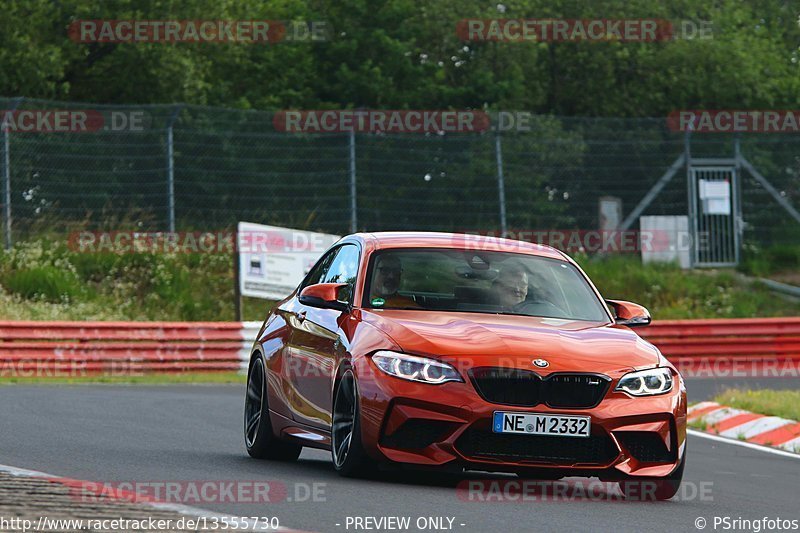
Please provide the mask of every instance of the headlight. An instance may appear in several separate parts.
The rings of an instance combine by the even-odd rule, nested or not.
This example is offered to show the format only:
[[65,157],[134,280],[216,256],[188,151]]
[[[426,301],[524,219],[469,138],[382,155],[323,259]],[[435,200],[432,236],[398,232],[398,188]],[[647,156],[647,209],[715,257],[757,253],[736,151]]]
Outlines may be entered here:
[[624,375],[621,379],[615,390],[622,391],[634,396],[646,396],[662,394],[669,392],[673,386],[673,378],[670,369],[665,367],[661,367],[652,369],[634,372]]
[[449,364],[436,360],[389,351],[378,351],[371,357],[376,365],[387,374],[403,379],[426,383],[437,384],[452,381],[464,382],[456,370]]

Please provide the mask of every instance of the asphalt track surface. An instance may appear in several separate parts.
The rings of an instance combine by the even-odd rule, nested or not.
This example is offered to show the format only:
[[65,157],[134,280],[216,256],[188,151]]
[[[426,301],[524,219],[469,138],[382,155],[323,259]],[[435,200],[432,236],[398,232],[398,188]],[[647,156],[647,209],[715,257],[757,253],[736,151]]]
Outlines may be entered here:
[[[251,460],[244,451],[241,432],[244,385],[130,386],[0,386],[0,463],[62,476],[101,482],[143,482],[223,480],[228,481],[271,481],[286,487],[289,501],[268,504],[193,502],[187,504],[237,516],[277,516],[282,526],[311,531],[365,531],[347,523],[348,517],[410,516],[413,531],[418,531],[415,522],[420,517],[452,517],[452,531],[696,531],[695,522],[700,516],[707,520],[706,530],[713,531],[714,516],[758,520],[763,518],[800,519],[800,458],[788,457],[690,435],[684,485],[679,497],[668,502],[621,502],[597,492],[591,499],[578,495],[568,501],[514,500],[500,502],[470,501],[465,492],[456,490],[467,480],[518,480],[514,477],[487,474],[389,473],[359,480],[340,478],[333,470],[327,453],[305,449],[297,463],[280,463]],[[700,380],[687,383],[691,402],[706,399],[723,384],[800,388],[799,380],[772,379]],[[318,501],[309,501],[308,491],[315,486]]]

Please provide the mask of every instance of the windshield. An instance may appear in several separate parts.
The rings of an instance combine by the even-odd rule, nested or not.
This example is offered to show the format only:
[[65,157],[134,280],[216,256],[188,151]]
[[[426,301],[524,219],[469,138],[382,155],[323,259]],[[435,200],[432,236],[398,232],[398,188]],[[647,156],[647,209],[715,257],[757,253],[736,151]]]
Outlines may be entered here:
[[505,314],[605,322],[609,320],[602,304],[581,273],[569,262],[525,254],[444,249],[403,249],[376,252],[371,259],[366,282],[364,307],[376,309],[406,309]]

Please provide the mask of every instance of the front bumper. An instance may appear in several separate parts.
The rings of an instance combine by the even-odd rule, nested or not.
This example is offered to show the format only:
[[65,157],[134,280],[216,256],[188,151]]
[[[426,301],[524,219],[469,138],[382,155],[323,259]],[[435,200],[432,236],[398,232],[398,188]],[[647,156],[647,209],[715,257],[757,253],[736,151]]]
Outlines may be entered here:
[[[676,376],[673,390],[661,396],[633,398],[624,393],[613,391],[619,376],[611,376],[613,381],[602,401],[594,407],[586,409],[554,409],[541,404],[534,407],[523,407],[491,403],[480,396],[470,380],[434,385],[411,382],[376,372],[370,360],[364,358],[361,370],[366,379],[359,378],[362,415],[362,440],[368,453],[379,461],[426,466],[448,466],[491,471],[519,471],[529,469],[559,471],[565,475],[594,475],[604,478],[639,476],[660,477],[669,475],[683,459],[686,436],[686,392],[680,376]],[[587,415],[591,417],[591,438],[498,434],[491,432],[491,422],[494,411],[505,411]]]

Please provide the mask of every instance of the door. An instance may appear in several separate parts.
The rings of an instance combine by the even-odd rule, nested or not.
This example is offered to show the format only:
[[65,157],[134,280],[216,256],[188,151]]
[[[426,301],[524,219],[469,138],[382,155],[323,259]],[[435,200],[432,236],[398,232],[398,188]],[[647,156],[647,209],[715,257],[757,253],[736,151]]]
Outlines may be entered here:
[[[293,416],[296,421],[312,426],[326,429],[330,427],[332,404],[331,392],[337,356],[343,349],[339,340],[342,333],[340,325],[347,316],[346,312],[303,305],[296,301],[293,306],[296,312],[290,316],[291,331],[289,342],[289,370]],[[318,283],[349,283],[349,290],[344,288],[340,296],[351,303],[359,260],[359,249],[356,245],[346,244],[333,251],[335,253],[317,279],[310,275],[308,282]]]
[[735,166],[695,166],[690,169],[690,183],[691,187],[689,215],[693,247],[693,264],[700,267],[733,266],[738,265],[740,248],[740,225],[738,193],[738,172]]

